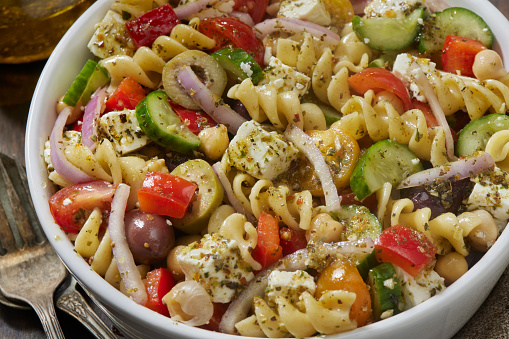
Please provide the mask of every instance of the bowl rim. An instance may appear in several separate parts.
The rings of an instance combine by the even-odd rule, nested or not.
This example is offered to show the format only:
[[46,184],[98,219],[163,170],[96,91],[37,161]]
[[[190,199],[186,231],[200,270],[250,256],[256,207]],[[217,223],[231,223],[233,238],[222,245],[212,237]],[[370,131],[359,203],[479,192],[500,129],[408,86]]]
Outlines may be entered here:
[[[223,338],[227,336],[234,338],[242,337],[213,332],[178,323],[135,303],[109,284],[95,272],[90,267],[74,250],[65,233],[53,222],[47,201],[53,190],[47,176],[43,158],[43,146],[49,135],[48,130],[55,120],[38,118],[38,112],[42,111],[45,117],[51,117],[48,112],[54,112],[56,101],[65,91],[86,60],[86,44],[92,35],[94,28],[89,22],[96,23],[100,21],[114,0],[96,1],[73,25],[63,37],[46,63],[36,87],[31,103],[27,121],[25,145],[25,159],[29,188],[36,212],[46,236],[66,265],[83,285],[106,307],[120,313],[131,323],[137,322],[161,335],[170,334],[185,338]],[[478,293],[472,286],[480,286],[487,281],[496,282],[509,262],[509,246],[504,246],[509,240],[509,230],[506,228],[491,249],[462,277],[446,290],[423,303],[394,317],[345,333],[328,336],[328,338],[346,339],[351,337],[390,336],[394,338],[393,328],[415,321],[416,316],[433,313],[440,307],[449,307],[451,302],[472,297],[471,293]],[[472,9],[489,23],[495,37],[509,36],[509,21],[487,0],[447,0],[450,5]],[[509,46],[501,46],[495,38],[494,49],[500,51],[505,65],[509,65]],[[469,316],[462,323],[451,335],[461,328],[471,316]],[[483,297],[471,315],[476,311],[489,292]],[[66,79],[55,83],[54,78]],[[65,61],[69,59],[73,59],[69,66]],[[73,60],[83,61],[79,64]]]

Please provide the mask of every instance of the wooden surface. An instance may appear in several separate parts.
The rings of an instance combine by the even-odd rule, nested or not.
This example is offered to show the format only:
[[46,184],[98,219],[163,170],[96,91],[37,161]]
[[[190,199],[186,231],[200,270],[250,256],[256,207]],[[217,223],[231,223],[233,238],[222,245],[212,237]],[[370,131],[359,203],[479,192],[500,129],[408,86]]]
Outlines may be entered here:
[[[15,158],[24,163],[24,142],[25,128],[31,97],[39,75],[46,62],[42,61],[30,64],[18,65],[0,65],[0,151]],[[509,268],[504,273],[486,301],[474,316],[457,335],[455,338],[496,338],[509,337],[509,273]],[[45,338],[44,332],[37,316],[32,310],[25,311],[8,308],[0,304],[0,338]],[[63,328],[64,333],[67,338],[92,338],[88,331],[79,323],[71,317],[57,309],[57,315]],[[490,0],[505,16],[509,19],[509,0]]]

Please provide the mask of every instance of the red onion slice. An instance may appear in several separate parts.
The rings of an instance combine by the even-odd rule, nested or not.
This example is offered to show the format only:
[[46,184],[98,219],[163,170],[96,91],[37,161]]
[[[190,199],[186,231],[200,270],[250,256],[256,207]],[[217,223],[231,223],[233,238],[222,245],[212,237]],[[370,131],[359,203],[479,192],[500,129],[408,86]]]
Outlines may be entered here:
[[105,107],[106,87],[104,87],[96,90],[87,104],[85,110],[83,118],[82,133],[82,141],[83,145],[87,146],[90,150],[94,151],[97,145],[98,138],[97,127],[98,120]]
[[[235,334],[235,324],[241,320],[245,319],[252,307],[252,301],[254,296],[263,296],[268,283],[268,277],[272,271],[276,270],[283,271],[290,271],[303,270],[307,269],[307,262],[310,257],[310,251],[306,248],[295,252],[283,258],[271,266],[261,272],[253,279],[239,296],[232,302],[223,316],[219,325],[220,331],[224,333]],[[374,248],[374,240],[367,238],[353,242],[349,241],[333,243],[317,243],[310,246],[312,253],[318,252],[327,255],[349,255],[368,254],[372,252]]]
[[130,191],[130,187],[126,184],[120,183],[117,188],[111,204],[111,212],[109,217],[108,228],[111,239],[113,255],[117,264],[118,269],[123,282],[129,294],[135,302],[141,305],[145,305],[148,297],[140,273],[137,268],[127,242],[125,234],[124,217]]
[[282,18],[278,18],[265,20],[255,25],[254,28],[255,32],[259,39],[262,39],[269,34],[275,31],[283,30],[292,33],[308,32],[319,39],[332,44],[338,44],[340,41],[340,36],[332,31],[324,27],[311,22],[292,18],[280,17]]
[[230,183],[226,176],[224,168],[221,162],[217,162],[211,166],[214,171],[222,185],[229,202],[236,212],[245,215],[249,222],[254,223],[257,221],[256,217],[246,210],[243,206],[241,202],[234,193]]
[[199,12],[212,6],[214,3],[219,4],[228,0],[198,0],[196,1],[187,3],[187,4],[174,8],[174,12],[180,20],[188,18],[193,15],[197,14]]
[[463,158],[445,165],[439,166],[418,172],[408,177],[399,184],[398,189],[413,187],[434,183],[435,179],[440,178],[444,180],[451,180],[449,179],[460,180],[481,173],[485,170],[494,167],[495,163],[490,154],[486,152],[482,152],[468,157]]
[[308,135],[301,129],[294,124],[289,124],[284,134],[289,140],[293,142],[300,151],[303,152],[307,159],[312,163],[317,174],[321,182],[326,204],[327,210],[332,213],[339,213],[341,210],[341,200],[337,192],[337,188],[334,184],[332,176],[323,156],[311,137]]
[[68,161],[64,153],[64,143],[63,138],[65,125],[68,117],[72,112],[73,107],[67,107],[61,111],[56,120],[50,136],[50,155],[52,164],[56,172],[64,179],[74,184],[91,181],[96,180]]
[[234,11],[229,14],[232,18],[233,17],[237,18],[251,27],[255,26],[254,25],[254,22],[252,18],[248,13],[238,11]]
[[202,109],[217,122],[226,126],[229,132],[235,135],[241,124],[247,121],[227,105],[223,103],[222,99],[208,89],[194,72],[190,66],[185,66],[179,71],[177,76],[180,84]]
[[450,127],[446,119],[445,114],[440,104],[435,92],[433,88],[427,77],[419,65],[414,61],[410,66],[412,77],[421,91],[428,101],[430,107],[436,119],[440,126],[444,129],[445,133],[447,154],[449,161],[456,160],[454,153],[454,142]]

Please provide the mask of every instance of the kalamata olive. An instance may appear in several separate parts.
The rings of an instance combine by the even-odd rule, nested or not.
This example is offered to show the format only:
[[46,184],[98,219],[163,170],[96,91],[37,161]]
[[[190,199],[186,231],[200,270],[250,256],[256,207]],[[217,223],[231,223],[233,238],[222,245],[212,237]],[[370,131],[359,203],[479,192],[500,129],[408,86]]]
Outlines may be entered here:
[[167,221],[167,219],[157,214],[145,213],[138,210],[132,210],[126,213],[124,220],[125,224],[126,238],[134,259],[137,264],[154,264],[166,258],[169,252],[174,246],[175,238],[173,227]]
[[443,213],[450,212],[457,214],[461,206],[463,200],[470,194],[472,187],[469,178],[457,181],[448,181],[432,185],[418,186],[401,190],[401,198],[408,198],[413,201],[415,210],[427,207],[431,208],[431,219],[432,219]]

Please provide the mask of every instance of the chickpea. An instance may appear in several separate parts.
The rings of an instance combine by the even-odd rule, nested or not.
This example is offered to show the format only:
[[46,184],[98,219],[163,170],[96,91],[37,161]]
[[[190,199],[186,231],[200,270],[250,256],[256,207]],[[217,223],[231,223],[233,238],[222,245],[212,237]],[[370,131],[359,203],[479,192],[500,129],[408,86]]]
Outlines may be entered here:
[[477,79],[481,80],[492,79],[498,79],[506,75],[507,75],[507,71],[504,69],[502,60],[499,54],[492,50],[484,50],[476,54],[472,70]]
[[200,150],[202,152],[209,158],[212,160],[216,160],[220,159],[226,150],[229,144],[229,139],[227,130],[226,126],[221,124],[216,126],[203,129],[198,135],[198,137],[202,143]]
[[468,271],[468,264],[464,256],[456,252],[450,252],[438,258],[435,266],[435,270],[440,276],[444,278],[446,285],[449,285],[461,277],[465,273]]
[[185,277],[182,269],[179,264],[177,260],[177,255],[186,247],[182,245],[178,246],[174,247],[170,252],[167,257],[167,267],[170,271],[175,279],[176,281],[181,280]]
[[321,213],[316,216],[312,219],[310,228],[306,232],[306,240],[309,242],[331,242],[340,241],[343,228],[342,223],[333,219],[329,214],[325,213]]
[[471,246],[475,251],[485,252],[493,245],[496,240],[498,236],[498,228],[493,219],[490,213],[484,210],[477,210],[472,212],[481,217],[482,223],[470,232],[467,237],[470,241]]
[[209,220],[207,231],[210,234],[219,232],[220,229],[224,221],[227,218],[231,215],[235,213],[235,209],[229,205],[221,205],[213,212]]
[[385,90],[376,94],[375,99],[375,103],[381,103],[384,101],[389,101],[392,106],[397,110],[399,114],[403,114],[405,111],[403,102],[393,93],[389,91]]

